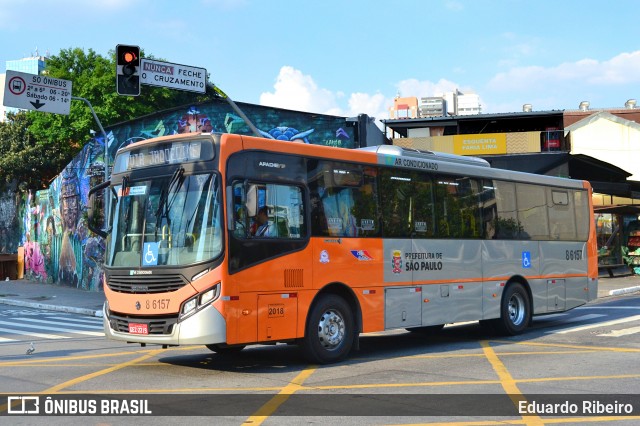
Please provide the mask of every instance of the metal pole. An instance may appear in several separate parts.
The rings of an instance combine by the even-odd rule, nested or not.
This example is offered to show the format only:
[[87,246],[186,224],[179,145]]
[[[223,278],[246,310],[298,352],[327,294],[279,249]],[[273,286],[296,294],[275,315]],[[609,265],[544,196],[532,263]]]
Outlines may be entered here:
[[235,103],[235,102],[228,97],[221,89],[214,85],[212,85],[213,90],[221,97],[225,99],[236,113],[242,118],[253,133],[258,137],[264,137],[251,121],[244,113]]
[[[75,96],[71,96],[71,100],[79,100],[84,101],[89,108],[99,128],[104,140],[104,163],[105,168],[104,173],[104,180],[105,182],[109,180],[109,165],[108,144],[107,135],[89,100],[84,98]],[[103,200],[104,206],[104,210],[105,230],[107,227],[108,215],[109,209],[109,205],[108,188],[106,188]]]

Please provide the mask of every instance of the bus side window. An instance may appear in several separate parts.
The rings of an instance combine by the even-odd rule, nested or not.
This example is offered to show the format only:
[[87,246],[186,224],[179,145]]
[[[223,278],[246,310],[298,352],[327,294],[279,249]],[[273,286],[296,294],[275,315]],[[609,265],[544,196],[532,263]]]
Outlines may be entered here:
[[379,225],[377,207],[377,168],[358,166],[346,163],[326,161],[309,161],[308,184],[311,192],[310,199],[312,235],[338,237],[356,237],[377,236],[379,232]]
[[413,174],[404,170],[392,169],[382,169],[380,175],[380,205],[383,234],[384,237],[410,237],[412,233],[412,196],[414,192]]
[[494,223],[495,235],[495,239],[519,239],[524,229],[520,223],[517,215],[516,198],[516,189],[514,183],[495,180],[493,184],[496,203],[496,218]]
[[552,240],[560,240],[567,241],[576,240],[576,222],[574,212],[573,200],[568,190],[564,190],[547,188],[547,205],[549,222],[551,229],[551,234],[550,236]]
[[292,185],[265,183],[249,184],[246,198],[243,202],[242,191],[237,189],[243,184],[234,187],[234,202],[233,206],[235,214],[235,222],[233,235],[239,238],[273,238],[277,239],[290,238],[298,239],[306,237],[306,225],[303,201],[303,192],[300,187]]
[[497,214],[497,207],[494,183],[490,180],[484,180],[482,183],[482,188],[480,196],[483,237],[486,239],[497,239],[496,224],[498,215]]
[[524,229],[521,232],[520,238],[538,240],[548,240],[550,237],[548,217],[546,209],[546,204],[545,187],[528,184],[516,183],[516,194],[518,213],[518,220]]

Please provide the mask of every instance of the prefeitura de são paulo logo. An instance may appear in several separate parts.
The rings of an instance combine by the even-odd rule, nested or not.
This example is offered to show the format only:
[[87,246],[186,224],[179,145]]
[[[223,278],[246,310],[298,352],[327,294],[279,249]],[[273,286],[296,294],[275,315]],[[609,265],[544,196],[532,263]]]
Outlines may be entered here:
[[400,274],[402,271],[402,258],[401,260],[402,252],[399,250],[393,250],[392,255],[392,272],[395,274]]

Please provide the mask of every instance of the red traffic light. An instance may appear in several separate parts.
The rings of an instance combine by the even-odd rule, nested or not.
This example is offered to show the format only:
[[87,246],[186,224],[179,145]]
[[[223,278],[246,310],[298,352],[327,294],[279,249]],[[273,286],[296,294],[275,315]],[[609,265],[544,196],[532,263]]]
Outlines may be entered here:
[[140,77],[139,73],[140,59],[140,50],[139,46],[127,45],[122,45],[118,44],[116,47],[116,83],[117,93],[121,95],[134,96],[140,95]]
[[130,63],[136,60],[137,59],[137,55],[136,52],[132,51],[126,51],[122,54],[122,58],[125,63]]

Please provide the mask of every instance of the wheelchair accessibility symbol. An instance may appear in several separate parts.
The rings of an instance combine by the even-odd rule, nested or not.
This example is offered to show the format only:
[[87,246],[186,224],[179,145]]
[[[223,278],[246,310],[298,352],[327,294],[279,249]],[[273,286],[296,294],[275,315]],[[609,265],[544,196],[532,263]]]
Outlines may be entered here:
[[525,268],[531,268],[531,256],[530,252],[527,251],[523,251],[522,254],[522,267]]
[[143,266],[148,266],[157,265],[158,259],[158,242],[151,242],[149,243],[144,243],[143,252],[144,250],[143,259]]

